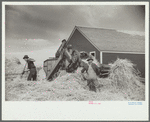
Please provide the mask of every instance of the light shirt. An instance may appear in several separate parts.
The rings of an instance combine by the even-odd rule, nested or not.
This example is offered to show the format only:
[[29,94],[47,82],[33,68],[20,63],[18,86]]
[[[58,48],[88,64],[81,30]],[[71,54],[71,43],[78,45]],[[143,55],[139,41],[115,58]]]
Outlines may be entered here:
[[87,73],[88,71],[88,79],[97,79],[97,76],[90,63],[89,66]]

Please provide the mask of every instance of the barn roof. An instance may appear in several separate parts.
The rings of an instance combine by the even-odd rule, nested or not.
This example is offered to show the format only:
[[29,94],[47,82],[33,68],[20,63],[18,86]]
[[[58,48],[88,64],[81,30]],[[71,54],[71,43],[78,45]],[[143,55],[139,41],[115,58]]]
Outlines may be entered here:
[[76,26],[75,29],[78,29],[80,33],[81,33],[97,48],[102,51],[111,51],[128,52],[145,52],[145,37],[140,35],[133,35],[117,31],[117,30],[110,29],[96,28],[82,27]]

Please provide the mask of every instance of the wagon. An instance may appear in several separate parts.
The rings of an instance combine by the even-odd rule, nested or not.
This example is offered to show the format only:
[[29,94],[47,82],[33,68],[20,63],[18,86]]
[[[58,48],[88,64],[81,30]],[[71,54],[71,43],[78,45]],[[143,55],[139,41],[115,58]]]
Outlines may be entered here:
[[60,63],[60,59],[58,58],[50,58],[52,59],[48,59],[44,61],[43,69],[44,69],[46,75],[46,79],[51,80],[56,77],[58,76],[58,71],[61,64]]
[[62,65],[63,55],[64,49],[66,46],[66,40],[64,40],[66,39],[62,40],[62,43],[56,53],[54,58],[52,58],[45,60],[43,64],[44,64],[43,70],[44,69],[46,75],[46,79],[49,80],[53,80],[53,78],[57,77],[59,72],[58,72],[60,68]]

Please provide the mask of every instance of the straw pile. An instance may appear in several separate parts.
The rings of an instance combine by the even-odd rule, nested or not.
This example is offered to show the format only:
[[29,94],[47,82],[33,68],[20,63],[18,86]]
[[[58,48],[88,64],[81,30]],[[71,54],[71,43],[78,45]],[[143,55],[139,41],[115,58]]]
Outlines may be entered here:
[[5,73],[8,74],[21,73],[23,69],[23,66],[19,60],[20,59],[14,58],[16,57],[12,57],[10,58],[6,58],[5,61]]
[[[20,60],[18,58],[14,57],[6,57],[5,60],[5,79],[8,80],[13,80],[15,78],[19,76],[21,77],[21,73],[23,72],[24,66],[25,65],[21,64]],[[45,77],[45,73],[41,66],[36,66],[37,72],[37,77],[40,81],[40,79],[45,79],[46,75]],[[27,78],[29,74],[29,72],[25,72],[23,75],[23,77],[27,79]],[[27,66],[26,67],[27,69]]]
[[88,87],[85,85],[87,84],[86,81],[82,81],[80,75],[81,74],[76,73],[70,74],[66,73],[66,74],[62,76],[51,82],[45,81],[47,80],[35,81],[27,81],[24,79],[15,79],[15,80],[10,82],[6,82],[6,88],[5,92],[6,96],[6,101],[98,101],[118,100],[122,101],[123,100],[127,100],[124,96],[119,93],[112,92],[108,92],[107,83],[104,82],[107,80],[103,81],[106,85],[106,86],[101,88],[101,92],[98,92],[96,93],[92,91],[89,91]]
[[[144,89],[145,91],[145,86],[139,83],[137,74],[133,74],[133,68],[131,64],[132,63],[125,60],[118,59],[117,61],[110,65],[112,66],[111,71],[109,78],[99,78],[98,80],[100,84],[100,92],[97,92],[89,91],[89,88],[87,86],[87,81],[82,79],[80,72],[82,68],[78,68],[78,70],[74,73],[67,73],[63,70],[62,70],[57,78],[50,82],[42,79],[43,80],[35,81],[27,81],[24,79],[17,78],[13,81],[9,82],[6,81],[6,91],[5,89],[6,96],[6,100],[9,101],[118,101],[139,100],[145,100],[144,95],[145,97]],[[116,65],[120,67],[115,69]],[[139,84],[136,83],[138,82]]]
[[46,75],[43,69],[40,69],[38,73],[37,71],[37,80],[44,80],[46,77]]
[[125,93],[129,95],[129,96],[136,97],[133,95],[139,95],[143,96],[143,100],[144,99],[145,93],[145,85],[142,83],[140,81],[141,78],[140,77],[139,70],[138,72],[135,68],[136,65],[131,62],[130,60],[124,59],[120,59],[118,58],[113,64],[109,64],[111,65],[111,68],[109,77],[111,80],[111,85],[117,89],[117,90]]
[[[24,65],[22,65],[19,59],[15,57],[8,57],[10,58],[6,57],[5,60],[5,78],[6,80],[10,79],[8,80],[14,80],[12,79],[16,78],[19,74],[20,76],[23,70]],[[26,78],[27,73],[24,75]]]

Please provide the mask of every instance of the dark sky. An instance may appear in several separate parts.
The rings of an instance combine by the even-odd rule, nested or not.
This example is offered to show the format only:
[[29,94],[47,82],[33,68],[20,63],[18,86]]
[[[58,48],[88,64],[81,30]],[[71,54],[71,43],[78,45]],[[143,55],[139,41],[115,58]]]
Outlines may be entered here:
[[[110,5],[90,5],[83,6],[71,5],[17,5],[6,5],[5,8],[5,26],[6,42],[6,46],[10,45],[13,47],[14,45],[14,51],[18,51],[15,49],[15,45],[18,44],[18,40],[19,40],[19,44],[23,46],[25,40],[34,40],[35,44],[32,46],[36,48],[35,43],[36,45],[36,40],[46,40],[46,44],[38,43],[37,44],[37,49],[39,49],[39,44],[42,44],[41,48],[49,46],[53,43],[60,43],[61,40],[65,38],[66,39],[68,38],[75,25],[90,27],[107,28],[111,28],[119,30],[134,31],[140,31],[144,32],[145,28],[145,6],[121,5],[114,6]],[[28,48],[30,44],[31,48],[32,47],[29,42]],[[47,43],[50,42],[49,44]]]

